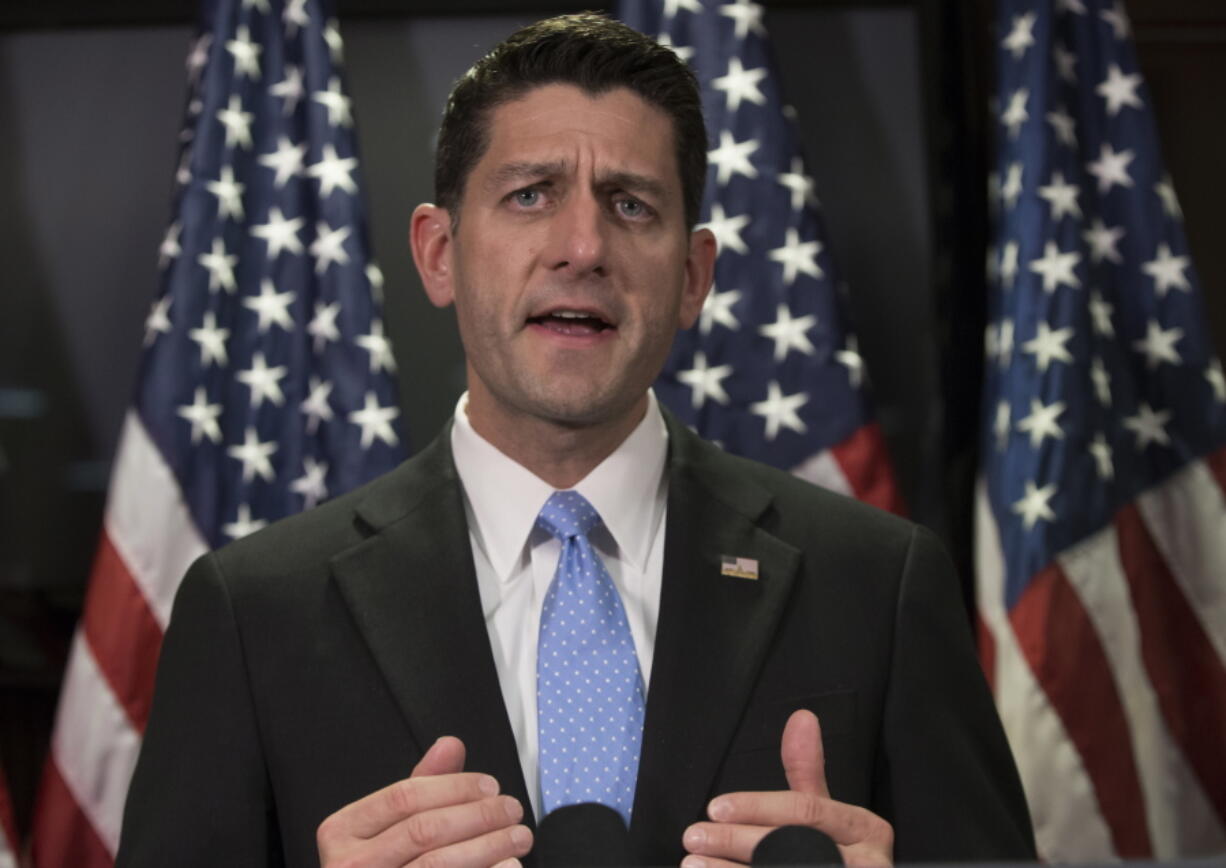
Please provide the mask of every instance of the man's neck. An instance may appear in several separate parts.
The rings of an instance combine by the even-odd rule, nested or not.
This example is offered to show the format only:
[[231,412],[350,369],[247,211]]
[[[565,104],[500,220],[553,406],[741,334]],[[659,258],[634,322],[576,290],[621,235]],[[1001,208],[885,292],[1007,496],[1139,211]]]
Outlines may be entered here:
[[571,489],[617,449],[643,419],[647,408],[648,399],[645,393],[629,412],[609,421],[590,425],[569,425],[524,415],[507,418],[505,413],[494,412],[481,401],[468,400],[466,413],[473,430],[504,454],[524,467],[556,489]]

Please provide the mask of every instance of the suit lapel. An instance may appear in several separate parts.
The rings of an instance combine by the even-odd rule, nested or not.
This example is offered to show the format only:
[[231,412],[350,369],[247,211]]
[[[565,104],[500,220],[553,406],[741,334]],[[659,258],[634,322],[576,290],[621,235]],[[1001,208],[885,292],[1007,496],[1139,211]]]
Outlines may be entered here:
[[[661,602],[631,834],[636,853],[645,865],[676,861],[684,827],[703,816],[711,786],[742,713],[792,585],[799,558],[798,551],[762,530],[755,521],[770,507],[771,495],[743,474],[715,447],[703,443],[668,416],[670,428],[669,499]],[[758,560],[758,580],[721,575],[721,554]]]
[[[397,471],[360,503],[357,514],[373,530],[370,538],[337,556],[332,563],[334,580],[422,751],[442,735],[457,735],[467,746],[466,770],[487,772],[497,778],[504,793],[517,797],[527,809],[529,802],[491,651],[475,575],[460,486],[449,450],[449,428],[433,444]],[[531,810],[525,810],[526,822],[531,823]]]

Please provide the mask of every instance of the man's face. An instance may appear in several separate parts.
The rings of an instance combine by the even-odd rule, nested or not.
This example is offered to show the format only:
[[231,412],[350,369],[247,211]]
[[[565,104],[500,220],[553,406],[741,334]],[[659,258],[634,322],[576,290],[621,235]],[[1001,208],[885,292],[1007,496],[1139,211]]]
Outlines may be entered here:
[[593,97],[570,85],[547,85],[491,111],[488,148],[467,178],[458,227],[440,260],[448,271],[442,291],[429,291],[436,304],[454,301],[468,361],[469,415],[509,423],[527,417],[573,427],[615,422],[641,412],[646,391],[662,367],[678,327],[692,326],[709,286],[715,245],[708,232],[688,233],[670,118],[625,88]]

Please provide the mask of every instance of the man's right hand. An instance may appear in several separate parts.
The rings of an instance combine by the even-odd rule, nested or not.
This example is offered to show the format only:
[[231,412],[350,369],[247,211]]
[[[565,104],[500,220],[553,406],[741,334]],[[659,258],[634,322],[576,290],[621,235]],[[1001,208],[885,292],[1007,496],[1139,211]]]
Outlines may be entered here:
[[434,743],[408,777],[348,805],[325,819],[316,832],[321,868],[420,866],[424,868],[480,868],[513,866],[532,848],[533,833],[520,823],[524,808],[515,798],[499,794],[499,783],[488,775],[462,772],[466,751],[461,740],[447,736]]

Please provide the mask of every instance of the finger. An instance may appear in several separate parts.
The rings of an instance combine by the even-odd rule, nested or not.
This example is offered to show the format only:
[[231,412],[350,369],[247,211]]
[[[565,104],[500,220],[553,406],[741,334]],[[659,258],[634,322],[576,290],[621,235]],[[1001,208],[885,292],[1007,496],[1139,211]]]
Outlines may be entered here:
[[352,803],[326,819],[319,829],[320,842],[345,838],[371,838],[399,822],[420,812],[487,799],[499,792],[498,782],[490,776],[476,773],[458,773],[401,780]]
[[792,714],[786,724],[781,741],[781,759],[790,789],[801,792],[830,798],[824,774],[824,755],[818,718],[810,711],[802,709]]
[[442,736],[434,742],[414,768],[410,777],[457,773],[463,771],[466,755],[466,748],[461,740],[453,736]]
[[886,821],[864,808],[809,794],[789,790],[783,791],[733,793],[721,795],[709,804],[708,813],[714,822],[768,826],[801,825],[813,827],[827,834],[838,844],[847,845],[867,841],[880,841],[892,835],[892,829]]
[[[366,841],[361,850],[391,865],[403,865],[425,854],[517,825],[523,817],[523,810],[518,800],[506,795],[414,813]],[[491,860],[490,864],[517,853],[508,852]]]
[[714,857],[689,854],[681,861],[681,868],[745,868],[745,864]]
[[[515,825],[447,846],[429,853],[429,868],[482,868],[509,860],[516,860],[511,864],[518,864],[518,858],[530,852],[533,842],[533,834],[525,825]],[[408,863],[414,868],[421,864],[421,860],[414,860]]]
[[725,823],[711,823],[701,822],[689,826],[683,836],[683,843],[687,852],[697,855],[730,860],[741,863],[750,863],[754,850],[760,842],[772,829],[767,826]]

